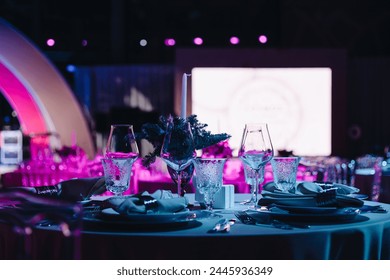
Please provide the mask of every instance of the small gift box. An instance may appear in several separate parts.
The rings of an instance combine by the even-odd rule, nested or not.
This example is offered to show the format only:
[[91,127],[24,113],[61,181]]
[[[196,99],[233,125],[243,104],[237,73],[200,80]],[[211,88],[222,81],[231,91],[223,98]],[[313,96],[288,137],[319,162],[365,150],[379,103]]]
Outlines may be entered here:
[[[219,191],[215,194],[215,199],[214,201],[213,208],[218,209],[224,209],[233,208],[234,206],[234,185],[223,185]],[[204,202],[204,198],[203,194],[199,193],[198,188],[195,193],[195,200],[199,202],[199,203],[203,203]]]

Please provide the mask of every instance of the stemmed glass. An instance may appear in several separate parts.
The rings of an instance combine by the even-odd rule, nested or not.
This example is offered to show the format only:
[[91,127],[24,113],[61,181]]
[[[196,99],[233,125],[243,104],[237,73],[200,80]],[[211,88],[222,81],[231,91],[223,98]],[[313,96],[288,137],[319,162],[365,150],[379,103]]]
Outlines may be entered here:
[[265,123],[255,123],[251,124],[246,124],[244,130],[238,155],[243,162],[243,164],[250,168],[254,173],[254,184],[251,189],[251,198],[248,204],[250,204],[250,207],[256,208],[257,204],[258,188],[259,184],[264,180],[264,175],[263,170],[266,163],[270,161],[273,157],[274,153],[272,144],[271,139],[269,134],[268,125]]
[[[245,181],[250,187],[251,194],[253,194],[254,189],[259,187],[259,185],[263,183],[264,179],[264,172],[265,166],[261,166],[259,171],[260,173],[258,184],[256,187],[255,183],[256,184],[255,180],[256,178],[256,172],[249,166],[245,164],[243,164],[244,173],[245,177]],[[247,205],[245,204],[253,205],[253,203],[254,199],[252,195],[249,199],[242,202],[239,204],[242,204]]]
[[176,172],[177,176],[175,181],[177,185],[177,192],[179,196],[184,196],[184,190],[182,190],[182,173],[188,166],[192,164],[192,159],[196,157],[195,148],[193,137],[191,130],[190,124],[186,121],[182,129],[174,128],[173,119],[169,117],[168,121],[166,133],[164,138],[160,156],[165,163]]
[[223,171],[225,163],[227,159],[225,158],[196,158],[194,161],[196,176],[196,186],[200,193],[204,195],[204,201],[206,205],[208,211],[212,211],[215,198],[215,194],[221,189],[223,182]]
[[107,189],[116,196],[122,196],[125,191],[129,189],[130,185],[130,181],[133,163],[136,161],[139,156],[139,151],[132,125],[126,124],[115,124],[111,126],[104,158],[102,160]]

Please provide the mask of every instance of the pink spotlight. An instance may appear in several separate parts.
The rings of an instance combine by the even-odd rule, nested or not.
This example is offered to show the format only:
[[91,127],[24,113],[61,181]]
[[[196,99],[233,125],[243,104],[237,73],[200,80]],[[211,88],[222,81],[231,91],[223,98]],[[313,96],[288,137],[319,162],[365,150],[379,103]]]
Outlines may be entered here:
[[233,45],[235,45],[239,44],[240,41],[238,37],[234,36],[233,35],[230,39],[230,43]]
[[174,46],[176,43],[174,39],[172,38],[166,38],[164,42],[166,46]]
[[88,41],[85,39],[83,39],[81,43],[83,47],[86,47],[88,45]]
[[260,43],[265,44],[268,40],[266,36],[264,35],[260,35],[258,39]]
[[193,41],[195,45],[202,45],[203,43],[203,39],[199,37],[195,37]]
[[46,42],[49,47],[51,47],[55,45],[55,40],[53,39],[48,39]]

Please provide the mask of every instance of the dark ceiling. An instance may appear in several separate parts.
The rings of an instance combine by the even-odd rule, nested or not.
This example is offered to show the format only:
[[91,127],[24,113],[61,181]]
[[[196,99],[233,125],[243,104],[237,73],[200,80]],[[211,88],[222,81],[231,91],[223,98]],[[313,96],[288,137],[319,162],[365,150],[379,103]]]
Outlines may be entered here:
[[[50,1],[46,0],[0,0],[0,16],[8,21],[28,37],[58,65],[67,64],[91,65],[97,64],[162,63],[174,63],[175,48],[194,47],[192,41],[195,36],[204,37],[204,44],[198,48],[218,47],[293,48],[346,48],[351,56],[388,56],[390,52],[390,1],[384,0],[365,1],[353,0],[294,0],[179,0],[162,1],[150,0],[103,0],[99,1],[83,0]],[[240,39],[240,44],[236,46],[229,45],[229,37],[236,34]],[[163,40],[168,37],[176,39],[176,46],[166,47]],[[265,34],[268,38],[267,44],[261,45],[257,39],[260,34]],[[46,46],[46,38],[55,38],[56,44],[52,47]],[[139,43],[140,39],[147,39],[148,45],[142,48]],[[87,47],[80,44],[84,39],[89,41]]]

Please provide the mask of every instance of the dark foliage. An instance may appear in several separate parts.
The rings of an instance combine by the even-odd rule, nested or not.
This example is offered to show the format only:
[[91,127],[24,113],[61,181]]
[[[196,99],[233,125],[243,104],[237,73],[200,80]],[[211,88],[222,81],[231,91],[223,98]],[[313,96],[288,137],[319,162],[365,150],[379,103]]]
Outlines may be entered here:
[[[190,126],[194,141],[194,147],[196,151],[216,144],[229,138],[231,136],[225,133],[217,134],[213,134],[209,131],[206,130],[207,124],[203,124],[199,122],[196,115],[192,115],[184,119],[180,117],[164,116],[160,116],[158,123],[146,123],[141,126],[141,133],[136,134],[137,140],[145,139],[153,145],[154,150],[143,158],[142,162],[144,166],[149,167],[160,154],[164,138],[168,130],[169,123],[172,121],[173,125],[171,133],[172,137],[177,137],[177,145],[174,147],[169,147],[176,150],[176,154],[179,155],[178,147],[180,148],[182,132],[185,128],[187,121],[190,125]],[[188,151],[182,151],[182,153],[186,153]]]

